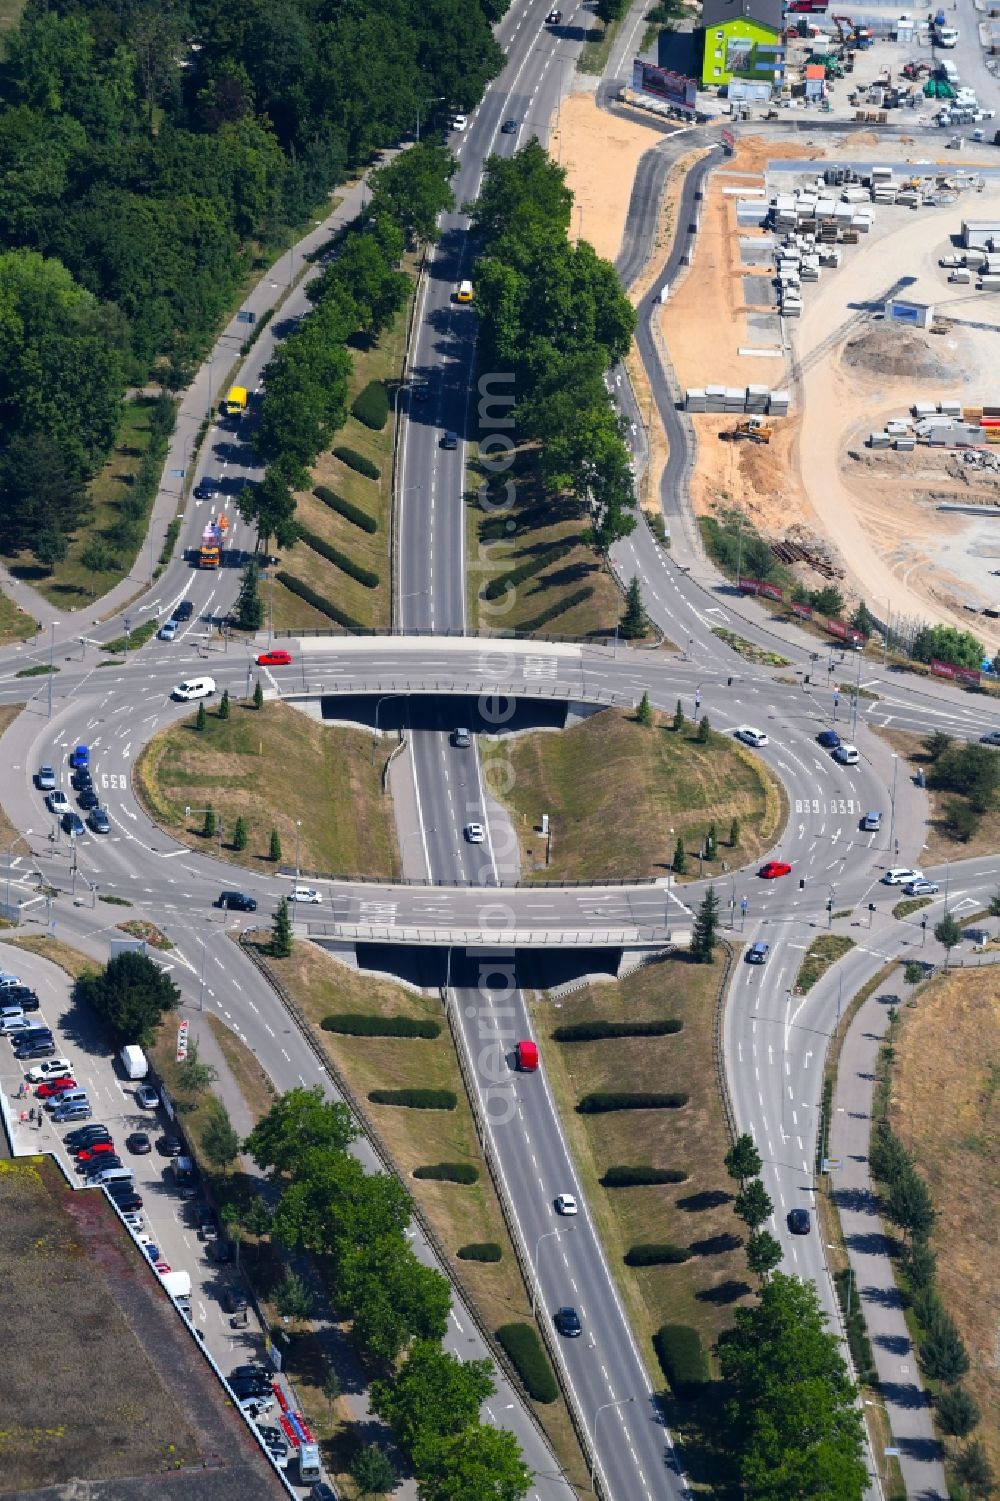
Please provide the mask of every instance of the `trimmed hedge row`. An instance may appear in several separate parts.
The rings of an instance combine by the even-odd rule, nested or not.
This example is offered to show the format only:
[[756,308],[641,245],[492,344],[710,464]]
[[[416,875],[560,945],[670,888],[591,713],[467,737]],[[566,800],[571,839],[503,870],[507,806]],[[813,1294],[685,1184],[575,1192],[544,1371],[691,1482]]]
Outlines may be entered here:
[[483,592],[483,599],[494,600],[503,595],[509,587],[513,587],[543,571],[547,566],[572,551],[577,543],[563,540],[551,543],[530,559],[505,573],[499,575],[490,581]]
[[413,1178],[449,1182],[467,1185],[478,1182],[479,1172],[474,1165],[467,1163],[439,1163],[416,1168],[413,1172]]
[[689,1094],[681,1092],[664,1093],[601,1091],[583,1096],[576,1107],[578,1114],[593,1114],[624,1110],[653,1109],[680,1109],[688,1103]]
[[664,1324],[654,1335],[653,1343],[662,1370],[675,1396],[684,1399],[695,1398],[708,1379],[708,1367],[698,1331],[688,1326],[677,1324]]
[[375,431],[381,431],[387,422],[389,413],[389,399],[384,384],[376,379],[367,383],[354,400],[351,410],[353,415],[366,426]]
[[489,1242],[487,1243],[471,1243],[457,1249],[456,1255],[460,1259],[491,1263],[500,1262],[502,1255],[500,1244]]
[[320,485],[314,488],[313,493],[324,504],[369,534],[375,534],[378,524],[376,520],[328,487]]
[[321,1022],[322,1029],[335,1033],[364,1037],[386,1037],[436,1039],[440,1034],[442,1029],[440,1024],[434,1021],[400,1016],[385,1017],[353,1013],[327,1015]]
[[546,624],[559,615],[567,611],[591,597],[594,591],[592,586],[586,586],[564,597],[561,601],[557,601],[534,617],[521,623],[516,629],[522,634],[528,634]]
[[347,446],[338,446],[333,449],[334,456],[353,470],[370,479],[378,480],[380,472],[376,464],[366,456]]
[[367,588],[373,589],[379,586],[380,579],[378,574],[356,563],[345,554],[305,527],[298,526],[299,536],[309,547]]
[[558,1387],[546,1354],[534,1326],[523,1322],[502,1325],[496,1332],[497,1339],[513,1363],[529,1395],[536,1401],[547,1404],[556,1400],[558,1396]]
[[635,1186],[645,1186],[686,1182],[689,1175],[682,1170],[668,1169],[660,1169],[647,1165],[616,1165],[608,1168],[600,1180],[603,1187],[610,1188],[621,1188]]
[[275,574],[278,582],[344,628],[353,632],[361,632],[365,629],[359,622],[293,575],[283,570]]
[[629,1248],[624,1257],[625,1265],[636,1267],[666,1264],[679,1264],[689,1259],[692,1253],[686,1248],[670,1243],[637,1243]]
[[553,1040],[568,1043],[621,1038],[662,1036],[675,1034],[682,1030],[683,1022],[677,1018],[658,1021],[614,1022],[602,1020],[559,1026],[551,1034]]
[[407,1107],[417,1109],[450,1111],[457,1108],[457,1096],[453,1091],[441,1089],[427,1089],[405,1088],[403,1089],[377,1089],[369,1092],[367,1099],[373,1103]]

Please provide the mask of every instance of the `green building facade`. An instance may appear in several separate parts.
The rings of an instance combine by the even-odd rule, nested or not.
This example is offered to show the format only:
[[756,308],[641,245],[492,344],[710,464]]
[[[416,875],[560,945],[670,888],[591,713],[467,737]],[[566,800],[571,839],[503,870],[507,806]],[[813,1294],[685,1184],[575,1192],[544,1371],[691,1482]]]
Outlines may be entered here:
[[780,84],[784,73],[785,51],[782,36],[782,0],[705,0],[703,8],[703,43],[701,83],[703,87],[724,86],[736,79],[763,84]]

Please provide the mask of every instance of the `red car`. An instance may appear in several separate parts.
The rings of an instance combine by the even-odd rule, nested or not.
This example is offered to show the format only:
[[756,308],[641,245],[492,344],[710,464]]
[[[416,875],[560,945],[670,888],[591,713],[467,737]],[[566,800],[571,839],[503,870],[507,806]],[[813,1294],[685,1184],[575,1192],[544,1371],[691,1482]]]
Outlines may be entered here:
[[78,1087],[75,1080],[69,1077],[50,1080],[42,1083],[36,1091],[36,1097],[44,1099],[54,1097],[68,1089]]
[[774,879],[791,873],[792,868],[791,864],[781,861],[768,861],[759,869],[759,877],[766,879]]
[[106,1141],[97,1141],[76,1154],[77,1162],[81,1164],[91,1162],[101,1156],[116,1153],[114,1143],[110,1139]]
[[291,665],[293,660],[291,653],[283,649],[275,649],[259,655],[256,660],[257,666],[284,666]]

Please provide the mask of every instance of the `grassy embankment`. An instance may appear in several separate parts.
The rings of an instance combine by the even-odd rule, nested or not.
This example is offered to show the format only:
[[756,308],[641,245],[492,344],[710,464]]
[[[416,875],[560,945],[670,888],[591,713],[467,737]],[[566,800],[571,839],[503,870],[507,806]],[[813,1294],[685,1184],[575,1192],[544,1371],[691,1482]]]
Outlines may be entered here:
[[[515,630],[533,634],[578,637],[611,635],[621,616],[624,603],[615,582],[594,551],[579,539],[588,523],[587,509],[569,498],[546,495],[541,485],[529,451],[521,450],[509,472],[490,475],[472,451],[466,476],[466,541],[468,558],[467,595],[470,630],[507,632]],[[529,577],[516,581],[493,602],[484,596],[488,587],[511,571],[549,556],[547,564]],[[480,486],[488,481],[485,506],[480,497]]]
[[[365,570],[378,575],[378,587],[368,588],[301,540],[282,554],[279,570],[290,574],[369,630],[386,630],[389,624],[391,597],[389,542],[395,393],[403,371],[409,303],[399,313],[374,348],[355,347],[348,393],[348,418],[335,436],[330,450],[321,454],[312,468],[310,489],[296,493],[296,520]],[[273,586],[273,621],[276,628],[339,630],[333,619],[275,579]],[[389,417],[381,431],[372,430],[349,412],[358,393],[372,380],[384,383],[389,399]],[[324,485],[378,523],[376,531],[370,534],[316,498],[313,489]],[[350,448],[377,466],[378,479],[368,478],[334,456],[333,447]]]
[[[654,1385],[662,1390],[664,1383],[652,1345],[652,1335],[664,1322],[685,1324],[697,1329],[708,1353],[720,1332],[731,1323],[733,1305],[752,1291],[741,1246],[743,1228],[732,1213],[733,1186],[722,1164],[729,1143],[713,1061],[715,1006],[724,966],[719,956],[712,965],[695,965],[680,957],[654,963],[613,984],[594,985],[570,995],[555,1008],[544,998],[536,999],[534,1012],[546,1067],[588,1201]],[[675,1035],[558,1044],[549,1037],[555,1027],[598,1020],[614,1023],[677,1019],[684,1025]],[[593,1091],[622,1089],[624,1080],[634,1092],[684,1090],[690,1098],[682,1109],[624,1110],[594,1116],[576,1112],[580,1097]],[[688,1178],[679,1184],[617,1188],[603,1188],[600,1180],[609,1167],[643,1165],[684,1171]],[[690,1259],[676,1264],[628,1268],[622,1259],[631,1244],[670,1243],[690,1250]],[[705,1467],[711,1464],[692,1434],[683,1459],[697,1481],[715,1481]],[[683,1433],[685,1407],[668,1399],[670,1427]]]
[[[205,731],[197,732],[195,715],[156,735],[137,760],[133,786],[153,818],[189,847],[217,853],[219,840],[203,836],[204,809],[211,806],[223,825],[222,857],[246,868],[260,869],[268,860],[271,829],[279,830],[284,864],[294,863],[297,835],[301,870],[389,877],[398,865],[390,799],[381,791],[381,762],[371,765],[369,736],[359,731],[328,727],[287,705],[269,702],[259,711],[233,700],[230,720],[219,720],[217,706],[208,711]],[[242,852],[231,847],[236,819],[241,815],[247,821],[248,843]]]
[[[515,815],[525,878],[537,873],[551,880],[663,876],[671,865],[678,836],[685,841],[688,878],[699,875],[698,847],[714,823],[718,841],[716,861],[704,860],[705,875],[722,874],[723,860],[733,869],[753,861],[776,840],[786,810],[780,789],[761,761],[729,738],[712,733],[706,745],[696,741],[694,724],[676,733],[666,716],[654,715],[654,725],[644,728],[631,713],[608,709],[560,734],[540,733],[482,746],[488,777],[491,761],[509,762],[512,773],[496,783],[513,786],[507,800]],[[553,833],[551,866],[545,867],[545,841],[537,830],[541,812],[548,812]],[[734,816],[739,820],[739,843],[734,849],[727,844]]]
[[[124,522],[123,509],[151,439],[150,414],[155,401],[141,398],[125,404],[122,424],[108,460],[89,485],[90,511],[85,522],[69,540],[67,556],[50,570],[34,561],[29,553],[5,559],[12,574],[30,584],[58,608],[82,608],[112,588],[130,572],[142,546],[155,494],[151,495],[142,515],[123,531],[120,543],[117,530]],[[80,556],[94,539],[105,540],[109,561],[115,565],[98,572],[85,567]],[[148,570],[141,576],[148,580]]]
[[[968,799],[954,791],[939,792],[928,788],[929,815],[924,845],[916,861],[925,867],[949,860],[977,858],[995,853],[1000,846],[1000,806],[981,815],[975,831],[968,840],[962,841],[952,835],[947,828],[944,804],[968,805]],[[927,775],[932,763],[924,748],[924,736],[901,731],[875,729],[900,757],[898,777],[913,776],[919,767]]]

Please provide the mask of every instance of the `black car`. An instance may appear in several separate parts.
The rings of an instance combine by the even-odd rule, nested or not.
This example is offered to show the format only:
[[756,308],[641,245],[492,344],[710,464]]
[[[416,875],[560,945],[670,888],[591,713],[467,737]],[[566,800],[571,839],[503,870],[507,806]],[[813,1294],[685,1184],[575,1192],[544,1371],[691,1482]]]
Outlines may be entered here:
[[80,1127],[68,1133],[65,1139],[67,1146],[72,1150],[85,1147],[95,1140],[111,1140],[111,1134],[106,1126],[95,1123]]
[[501,133],[506,134],[516,134],[518,127],[517,121],[513,119],[508,119],[502,124]]
[[569,1306],[558,1309],[554,1317],[554,1325],[558,1332],[566,1337],[576,1337],[582,1335],[582,1324],[575,1308]]
[[135,1132],[126,1137],[126,1146],[131,1153],[138,1155],[145,1155],[151,1153],[152,1145],[149,1135],[144,1132]]
[[19,1005],[24,1013],[38,1011],[40,1003],[37,994],[29,988],[21,985],[6,988],[3,993],[3,999],[6,1003]]
[[810,1234],[811,1223],[808,1211],[803,1208],[795,1208],[790,1211],[787,1218],[788,1228],[792,1234],[801,1235]]
[[182,600],[176,607],[173,612],[171,618],[176,621],[181,622],[189,620],[193,614],[193,604],[188,600]]
[[216,493],[217,487],[215,481],[206,475],[194,488],[193,493],[195,499],[200,500],[212,499]]
[[81,766],[76,768],[72,776],[72,783],[77,791],[83,791],[92,787],[92,776],[88,767]]
[[184,1145],[181,1139],[175,1135],[166,1134],[157,1140],[157,1150],[164,1157],[173,1158],[184,1154]]
[[257,910],[258,903],[253,897],[238,891],[222,891],[215,905],[226,910],[253,912]]
[[56,1052],[56,1046],[51,1037],[48,1041],[42,1040],[16,1048],[14,1054],[15,1058],[21,1061],[54,1056]]
[[234,1256],[234,1249],[232,1241],[219,1237],[209,1247],[210,1253],[213,1259],[217,1264],[224,1265],[232,1263]]
[[453,450],[457,449],[458,443],[458,437],[456,431],[448,430],[444,434],[441,440],[441,448],[447,450]]
[[125,1166],[122,1160],[115,1152],[99,1153],[98,1156],[89,1160],[77,1163],[77,1172],[84,1176],[91,1176],[105,1169],[118,1168]]
[[270,1379],[269,1369],[260,1362],[251,1362],[237,1366],[231,1371],[229,1377],[229,1381],[252,1378]]
[[88,812],[99,806],[99,797],[92,787],[82,790],[78,797],[78,805],[83,811]]
[[110,821],[106,810],[99,806],[95,806],[90,813],[87,820],[89,826],[94,832],[105,834],[110,832]]
[[143,1207],[142,1197],[127,1183],[112,1183],[103,1185],[105,1191],[123,1213],[139,1210]]
[[229,1314],[236,1314],[246,1311],[249,1306],[247,1296],[240,1289],[227,1287],[224,1291],[221,1300],[224,1311]]
[[282,1431],[274,1426],[257,1424],[258,1432],[268,1451],[273,1457],[282,1462],[288,1459],[290,1451],[289,1445]]
[[236,1397],[241,1400],[273,1396],[273,1389],[270,1381],[265,1377],[247,1377],[245,1378],[231,1378],[229,1383]]
[[84,833],[84,825],[82,820],[76,812],[70,810],[63,815],[62,822],[62,826],[65,832],[69,835],[76,836]]
[[337,1501],[336,1493],[328,1483],[322,1481],[314,1483],[309,1493],[309,1501]]

